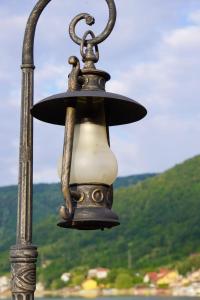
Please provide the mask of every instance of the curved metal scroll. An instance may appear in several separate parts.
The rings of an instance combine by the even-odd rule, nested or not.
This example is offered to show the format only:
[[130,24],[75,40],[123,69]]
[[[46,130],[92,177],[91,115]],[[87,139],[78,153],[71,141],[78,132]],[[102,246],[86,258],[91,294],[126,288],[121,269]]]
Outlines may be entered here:
[[[99,44],[102,42],[109,36],[113,29],[116,21],[116,17],[117,13],[116,12],[116,8],[115,4],[113,0],[106,0],[109,10],[109,20],[106,27],[102,33],[98,36],[89,40],[90,44],[95,45]],[[87,25],[92,25],[96,22],[95,21],[94,17],[86,13],[82,13],[82,14],[77,15],[72,21],[69,28],[69,33],[72,39],[76,44],[81,45],[82,41],[82,38],[80,38],[76,35],[75,30],[75,28],[78,22],[84,19],[85,19]]]
[[[52,0],[39,0],[32,12],[27,23],[25,34],[23,47],[22,64],[25,65],[34,65],[34,57],[33,53],[34,41],[35,32],[38,21],[41,14],[45,8]],[[116,8],[114,0],[106,0],[109,10],[109,19],[106,27],[102,33],[98,36],[90,40],[90,43],[94,45],[102,42],[109,36],[113,29],[116,21]],[[77,36],[75,32],[75,28],[77,24],[80,20],[84,19],[86,20],[86,24],[90,25],[94,25],[95,19],[91,15],[84,13],[85,14],[80,14],[73,19],[70,25],[70,30],[69,28],[70,35],[73,41],[79,45],[81,45],[82,39]]]

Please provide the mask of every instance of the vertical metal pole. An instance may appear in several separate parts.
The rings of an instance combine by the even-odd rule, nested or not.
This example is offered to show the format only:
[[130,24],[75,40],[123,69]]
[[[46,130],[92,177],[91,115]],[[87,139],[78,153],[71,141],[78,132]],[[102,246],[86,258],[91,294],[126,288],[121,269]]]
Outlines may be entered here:
[[51,0],[39,0],[32,12],[28,20],[25,33],[24,39],[22,61],[22,92],[21,111],[20,134],[20,146],[19,169],[18,200],[17,231],[16,245],[12,247],[10,251],[11,271],[11,288],[13,300],[33,300],[36,287],[36,263],[38,254],[36,246],[32,245],[32,199],[33,177],[33,122],[30,110],[33,104],[34,86],[34,56],[33,51],[35,31],[39,17],[44,9]]
[[21,115],[20,149],[19,168],[18,202],[18,210],[17,233],[16,245],[12,247],[10,252],[11,262],[11,269],[12,273],[11,284],[13,299],[20,300],[30,300],[34,299],[34,293],[36,286],[36,270],[37,248],[31,244],[32,242],[32,207],[33,165],[33,121],[30,113],[30,109],[33,103],[33,99],[34,65],[22,65],[22,92]]
[[21,116],[21,122],[20,145],[19,170],[19,180],[18,199],[20,200],[18,205],[17,244],[30,244],[32,240],[32,196],[33,156],[33,122],[30,110],[33,104],[33,75],[34,66],[22,66],[22,93]]

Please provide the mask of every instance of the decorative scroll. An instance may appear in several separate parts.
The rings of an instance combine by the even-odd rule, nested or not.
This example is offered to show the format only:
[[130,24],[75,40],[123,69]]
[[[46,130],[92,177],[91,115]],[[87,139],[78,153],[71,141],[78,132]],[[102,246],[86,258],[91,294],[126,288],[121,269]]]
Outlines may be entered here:
[[[102,33],[98,36],[96,37],[92,37],[92,39],[88,40],[88,43],[92,44],[94,46],[99,44],[102,42],[109,36],[113,29],[116,21],[116,8],[115,4],[113,0],[106,0],[109,10],[109,20],[106,27]],[[71,24],[70,22],[69,33],[71,38],[76,44],[81,45],[82,41],[82,38],[78,37],[76,34],[75,30],[76,26],[81,20],[85,20],[86,24],[91,26],[92,25],[95,23],[95,18],[89,14],[85,13],[83,13],[78,15],[72,20]],[[94,35],[93,31],[92,34]]]
[[[33,52],[35,31],[38,21],[41,14],[46,7],[52,0],[39,0],[35,6],[29,18],[26,29],[24,40],[22,60],[22,64],[29,67],[34,65],[34,56]],[[113,29],[116,21],[116,8],[114,0],[106,0],[109,10],[109,19],[105,29],[101,34],[96,37],[89,40],[89,43],[95,46],[102,42],[109,36]],[[79,45],[81,45],[82,39],[76,35],[75,30],[77,23],[81,20],[85,19],[87,25],[94,25],[95,19],[91,15],[84,13],[76,16],[72,21],[70,25],[69,32],[71,37],[73,41]]]

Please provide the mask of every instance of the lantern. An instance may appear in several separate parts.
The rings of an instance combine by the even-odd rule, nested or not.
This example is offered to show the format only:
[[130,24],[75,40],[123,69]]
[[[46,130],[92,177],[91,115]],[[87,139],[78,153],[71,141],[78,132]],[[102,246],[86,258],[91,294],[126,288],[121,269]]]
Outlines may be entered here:
[[[111,210],[113,202],[113,189],[112,185],[117,176],[117,161],[110,147],[109,134],[109,127],[138,121],[146,115],[146,110],[142,105],[131,99],[120,95],[106,92],[105,88],[107,80],[110,80],[110,75],[104,71],[96,69],[95,64],[99,59],[98,44],[103,41],[108,33],[103,33],[97,39],[92,31],[87,31],[81,40],[75,33],[75,26],[81,19],[85,19],[88,25],[92,25],[94,21],[92,17],[86,14],[80,14],[71,21],[69,30],[72,40],[81,46],[81,54],[83,59],[84,67],[80,68],[80,62],[78,58],[74,56],[69,57],[69,62],[72,66],[72,70],[69,76],[68,91],[65,93],[54,95],[43,100],[33,106],[31,112],[34,117],[42,121],[54,124],[65,126],[65,131],[61,173],[61,182],[65,205],[60,207],[60,215],[62,219],[58,224],[60,227],[69,228],[82,229],[86,230],[110,228],[119,225],[119,220],[117,215]],[[115,20],[116,15],[113,11],[113,17]]]

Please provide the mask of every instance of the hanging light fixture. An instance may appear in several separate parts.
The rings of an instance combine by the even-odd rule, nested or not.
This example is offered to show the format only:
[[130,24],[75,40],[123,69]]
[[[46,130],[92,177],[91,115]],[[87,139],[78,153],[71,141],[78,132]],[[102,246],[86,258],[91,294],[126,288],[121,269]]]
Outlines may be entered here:
[[140,120],[146,115],[146,109],[140,104],[133,100],[123,96],[106,92],[105,89],[106,82],[110,79],[110,75],[103,71],[96,69],[95,64],[99,59],[99,55],[98,44],[102,42],[111,32],[114,26],[116,18],[116,9],[113,1],[108,1],[110,10],[110,18],[107,26],[104,32],[98,37],[90,30],[85,33],[82,39],[77,36],[75,32],[75,27],[80,20],[84,19],[88,25],[94,24],[94,18],[87,14],[81,14],[74,18],[70,24],[69,31],[72,40],[79,45],[84,65],[81,70],[79,59],[74,56],[69,57],[69,62],[72,66],[72,70],[69,76],[68,91],[65,93],[54,95],[41,101],[33,106],[31,112],[34,117],[40,120],[50,123],[65,126],[65,131],[62,163],[61,180],[62,190],[65,202],[65,206],[61,206],[60,213],[62,220],[58,225],[62,227],[88,230],[110,228],[119,224],[119,220],[116,214],[111,210],[113,201],[113,190],[112,185],[117,176],[117,162],[109,144],[109,126],[121,125]]
[[60,215],[61,219],[58,225],[65,228],[89,230],[109,228],[119,225],[118,216],[111,210],[113,202],[113,189],[112,185],[117,175],[117,164],[116,159],[110,148],[109,127],[138,121],[146,115],[146,110],[142,105],[131,99],[120,95],[106,92],[105,88],[106,82],[110,80],[110,75],[103,71],[96,69],[95,65],[99,59],[99,52],[98,45],[106,39],[112,31],[116,20],[116,9],[114,0],[106,0],[109,10],[109,19],[105,29],[98,37],[89,29],[81,38],[76,35],[75,30],[77,23],[81,20],[85,20],[87,25],[94,25],[94,18],[86,13],[80,14],[73,19],[69,28],[69,32],[73,41],[80,46],[80,51],[84,65],[81,69],[79,58],[72,56],[68,59],[73,69],[69,75],[68,92],[48,97],[33,106],[34,82],[34,46],[35,32],[41,13],[52,0],[39,0],[33,9],[27,22],[23,45],[22,64],[22,96],[19,173],[17,234],[16,245],[12,247],[10,252],[11,270],[11,288],[13,300],[19,300],[23,299],[30,300],[34,299],[34,292],[36,288],[36,275],[37,247],[32,244],[32,202],[33,174],[33,121],[32,116],[42,121],[65,126],[63,153],[61,165],[61,185],[65,204],[60,207]]

